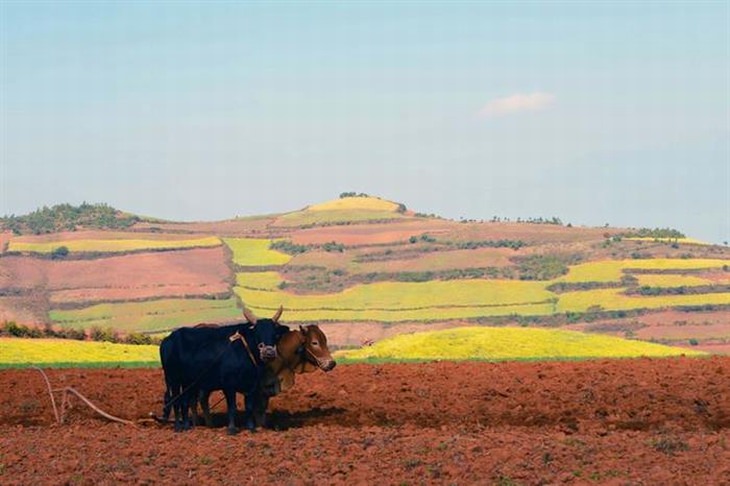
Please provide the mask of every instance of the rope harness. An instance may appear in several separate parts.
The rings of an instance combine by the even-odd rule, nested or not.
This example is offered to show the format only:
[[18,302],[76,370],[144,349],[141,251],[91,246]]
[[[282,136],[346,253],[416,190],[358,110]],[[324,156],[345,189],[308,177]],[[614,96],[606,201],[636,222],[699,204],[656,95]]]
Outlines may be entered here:
[[237,330],[234,334],[229,337],[229,342],[232,343],[237,340],[241,341],[249,357],[254,365],[257,365],[257,362],[250,348],[248,343],[243,335],[242,336]]

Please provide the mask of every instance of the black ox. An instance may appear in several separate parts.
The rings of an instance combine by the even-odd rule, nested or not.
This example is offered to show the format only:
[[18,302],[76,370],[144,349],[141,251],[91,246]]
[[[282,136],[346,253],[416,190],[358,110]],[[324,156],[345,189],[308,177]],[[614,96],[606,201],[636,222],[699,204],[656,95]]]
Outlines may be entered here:
[[[160,353],[167,389],[165,393],[165,415],[169,415],[171,407],[175,412],[175,431],[187,430],[192,425],[188,413],[199,394],[219,390],[223,391],[227,405],[228,433],[235,434],[238,430],[235,424],[237,392],[247,394],[258,393],[266,364],[277,357],[276,341],[289,329],[278,324],[281,310],[271,319],[258,319],[245,309],[246,323],[218,327],[214,326],[202,326],[180,328],[174,331],[160,343]],[[256,425],[251,414],[247,412],[246,425],[252,431]]]

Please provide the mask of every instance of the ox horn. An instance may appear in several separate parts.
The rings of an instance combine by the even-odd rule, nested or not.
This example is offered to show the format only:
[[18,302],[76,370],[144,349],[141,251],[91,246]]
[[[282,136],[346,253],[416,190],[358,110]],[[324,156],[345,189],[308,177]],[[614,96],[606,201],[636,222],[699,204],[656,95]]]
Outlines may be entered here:
[[280,305],[280,307],[272,318],[272,321],[277,324],[284,310],[283,305]]
[[245,318],[250,324],[254,325],[256,324],[258,319],[257,318],[247,307],[244,307],[243,313]]

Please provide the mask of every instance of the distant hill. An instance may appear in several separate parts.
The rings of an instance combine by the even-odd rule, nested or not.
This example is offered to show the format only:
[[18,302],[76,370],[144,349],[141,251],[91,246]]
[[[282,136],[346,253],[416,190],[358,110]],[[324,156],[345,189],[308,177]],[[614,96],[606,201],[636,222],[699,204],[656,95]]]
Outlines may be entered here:
[[74,231],[78,229],[126,229],[143,219],[141,218],[118,210],[106,204],[92,204],[84,203],[79,206],[73,206],[69,204],[61,204],[50,207],[40,208],[26,215],[18,216],[11,215],[0,218],[0,231],[10,231],[16,235],[29,234],[37,235],[64,231]]
[[716,351],[730,348],[730,251],[723,246],[701,244],[670,228],[573,227],[556,217],[455,221],[409,210],[405,204],[360,193],[344,193],[338,198],[286,213],[195,223],[171,222],[127,214],[104,204],[58,205],[21,216],[0,218],[0,321],[98,332],[109,327],[119,332],[163,333],[177,326],[240,321],[243,304],[265,317],[284,304],[286,323],[322,323],[335,346],[349,346],[407,332],[473,325],[559,327]]

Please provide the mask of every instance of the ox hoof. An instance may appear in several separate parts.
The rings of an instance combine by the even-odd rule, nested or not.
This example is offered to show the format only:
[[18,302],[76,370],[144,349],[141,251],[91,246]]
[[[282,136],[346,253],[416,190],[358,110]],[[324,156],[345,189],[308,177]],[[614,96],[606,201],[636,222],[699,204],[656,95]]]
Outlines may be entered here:
[[237,435],[239,431],[239,429],[234,427],[232,428],[229,427],[227,430],[227,434],[233,436],[233,435]]

